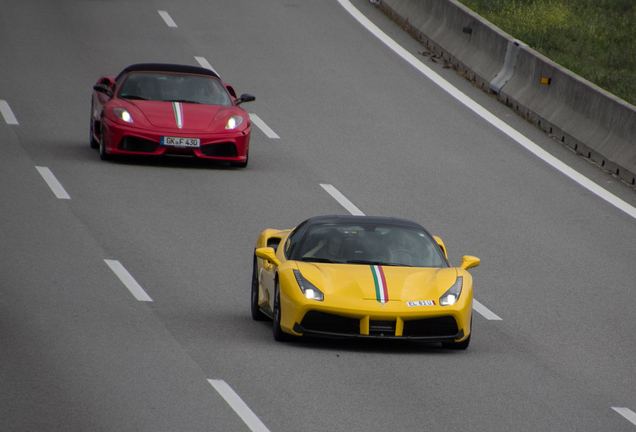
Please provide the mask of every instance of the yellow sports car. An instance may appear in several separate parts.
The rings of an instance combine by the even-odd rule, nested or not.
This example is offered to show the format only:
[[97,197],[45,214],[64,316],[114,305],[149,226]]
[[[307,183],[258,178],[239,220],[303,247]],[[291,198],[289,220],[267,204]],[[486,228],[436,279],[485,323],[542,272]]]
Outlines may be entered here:
[[472,278],[467,269],[478,266],[481,261],[476,257],[464,256],[460,267],[452,267],[449,263],[445,246],[441,239],[430,234],[419,224],[403,219],[361,216],[318,216],[306,220],[292,230],[265,229],[260,235],[255,247],[251,292],[251,313],[254,320],[273,319],[273,338],[279,342],[303,335],[334,337],[394,338],[442,343],[447,348],[466,349],[470,343],[473,299]]

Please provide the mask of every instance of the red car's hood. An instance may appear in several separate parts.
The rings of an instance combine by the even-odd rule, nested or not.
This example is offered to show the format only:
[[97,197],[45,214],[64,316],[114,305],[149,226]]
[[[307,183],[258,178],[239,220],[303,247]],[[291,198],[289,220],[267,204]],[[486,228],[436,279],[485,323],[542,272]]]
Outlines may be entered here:
[[153,101],[136,101],[129,101],[139,109],[153,126],[164,128],[172,128],[183,131],[202,130],[206,130],[220,110],[227,107],[214,105]]

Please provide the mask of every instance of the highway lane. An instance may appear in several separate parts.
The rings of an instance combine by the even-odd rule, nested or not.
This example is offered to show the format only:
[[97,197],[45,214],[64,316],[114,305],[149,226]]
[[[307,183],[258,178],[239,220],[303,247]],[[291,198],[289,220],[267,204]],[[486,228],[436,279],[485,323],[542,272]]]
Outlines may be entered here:
[[[210,392],[207,383],[197,379],[202,372],[158,322],[151,309],[135,303],[104,264],[94,258],[105,254],[63,201],[57,199],[46,186],[9,132],[3,130],[3,156],[0,170],[2,181],[2,227],[0,231],[2,288],[0,311],[2,406],[0,421],[3,430],[177,430],[183,427],[202,431],[212,422],[229,430],[234,428],[235,416],[223,403]],[[192,397],[188,405],[179,405],[184,395]]]
[[[635,222],[549,168],[447,96],[375,40],[335,2],[190,2],[172,8],[168,2],[103,2],[28,3],[3,20],[1,56],[15,60],[1,67],[0,99],[8,99],[21,125],[0,125],[0,135],[12,158],[3,158],[3,227],[3,286],[10,286],[2,306],[2,339],[30,349],[3,351],[2,362],[14,365],[10,390],[1,390],[9,427],[47,425],[53,430],[83,429],[178,430],[248,430],[206,380],[222,379],[229,383],[271,430],[420,430],[422,426],[450,430],[634,430],[611,406],[636,407],[633,390],[633,323],[628,320],[634,295],[630,276]],[[347,212],[319,186],[330,182],[366,214],[393,215],[418,220],[445,240],[455,263],[465,252],[482,257],[483,265],[474,270],[477,298],[504,319],[496,324],[476,315],[474,342],[466,353],[451,353],[432,347],[393,344],[321,342],[274,344],[268,323],[252,323],[247,307],[251,252],[257,233],[265,227],[289,227],[314,214]],[[237,91],[255,93],[258,102],[245,104],[281,136],[273,141],[255,128],[249,169],[234,170],[181,160],[102,163],[87,144],[89,88],[99,76],[138,61],[166,61],[196,64],[195,56],[204,56]],[[437,71],[539,143],[633,203],[633,192],[560,148],[440,66]],[[136,302],[102,260],[118,259],[155,301],[149,304]],[[34,168],[47,165],[69,193],[71,201],[57,200]],[[354,4],[416,52],[418,47],[362,0]],[[26,377],[48,378],[67,387],[53,397],[45,380],[33,389]],[[41,251],[28,261],[35,247],[24,246],[20,227],[27,225]],[[57,274],[68,298],[44,287]],[[179,27],[170,29],[156,11],[166,9]],[[51,331],[46,345],[34,346],[43,327]],[[31,329],[9,338],[16,325]],[[22,415],[33,406],[39,408],[34,416]],[[27,38],[14,37],[26,28]]]

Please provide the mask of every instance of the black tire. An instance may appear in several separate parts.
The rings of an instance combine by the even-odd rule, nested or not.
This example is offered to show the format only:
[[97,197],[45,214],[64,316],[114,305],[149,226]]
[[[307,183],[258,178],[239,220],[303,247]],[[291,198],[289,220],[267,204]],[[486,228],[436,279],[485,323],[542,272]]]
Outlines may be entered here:
[[447,349],[458,350],[466,350],[469,346],[472,333],[463,341],[461,342],[444,342],[443,341],[442,346]]
[[90,126],[90,135],[89,139],[90,147],[94,149],[98,149],[99,145],[98,141],[94,139],[94,129],[93,108],[93,103],[91,100],[91,105]]
[[280,294],[280,289],[278,279],[276,279],[275,286],[275,293],[273,309],[273,336],[276,341],[280,342],[284,342],[291,341],[293,337],[289,334],[283,332],[280,325],[281,319]]
[[103,130],[100,136],[100,138],[98,147],[99,149],[99,153],[100,159],[105,161],[108,160],[112,160],[113,156],[107,153],[106,152],[104,142],[104,135]]
[[251,288],[251,313],[253,320],[258,321],[263,321],[267,319],[267,317],[260,309],[258,304],[259,298],[259,283],[257,271],[257,259],[258,258],[254,257],[252,277]]
[[240,168],[246,168],[248,164],[249,156],[249,152],[246,156],[246,158],[245,162],[232,162],[229,164],[233,167]]
[[472,315],[471,317],[470,329],[470,333],[469,335],[464,341],[460,342],[442,342],[442,346],[447,349],[460,350],[465,350],[468,348],[472,334]]

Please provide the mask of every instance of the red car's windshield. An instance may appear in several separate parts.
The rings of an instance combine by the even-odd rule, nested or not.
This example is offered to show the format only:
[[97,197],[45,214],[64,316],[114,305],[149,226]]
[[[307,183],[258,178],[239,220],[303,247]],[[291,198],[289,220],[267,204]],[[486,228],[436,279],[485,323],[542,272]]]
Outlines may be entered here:
[[117,97],[125,99],[159,101],[191,103],[231,106],[232,100],[221,82],[213,77],[175,73],[138,72],[128,74],[124,79],[117,92]]

